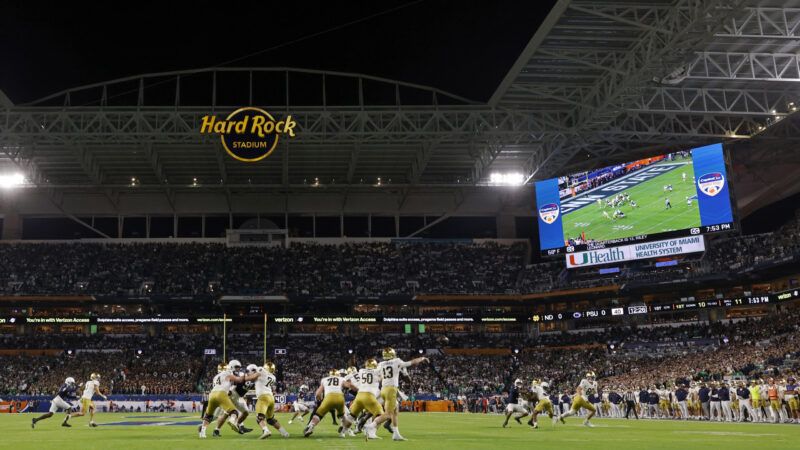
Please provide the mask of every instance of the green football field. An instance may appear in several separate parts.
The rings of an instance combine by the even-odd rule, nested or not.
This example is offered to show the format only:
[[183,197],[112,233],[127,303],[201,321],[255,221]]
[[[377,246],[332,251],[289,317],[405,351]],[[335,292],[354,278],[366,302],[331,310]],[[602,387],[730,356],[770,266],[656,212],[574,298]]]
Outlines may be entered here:
[[[311,438],[302,438],[302,424],[285,425],[289,417],[283,414],[278,417],[293,435],[285,440],[275,434],[265,441],[257,440],[256,431],[246,435],[237,435],[226,427],[219,438],[199,439],[196,432],[198,417],[178,414],[100,414],[96,419],[100,427],[88,429],[85,418],[72,419],[73,428],[63,428],[55,417],[38,424],[36,429],[29,428],[33,414],[0,415],[0,447],[11,449],[154,449],[208,449],[224,447],[246,448],[317,449],[391,448],[398,447],[421,449],[485,449],[490,448],[593,449],[633,450],[678,449],[763,450],[800,448],[800,424],[749,424],[605,419],[594,419],[595,428],[582,427],[580,418],[567,419],[567,425],[552,425],[548,419],[540,420],[540,429],[534,430],[514,423],[505,429],[501,427],[502,417],[496,415],[441,413],[401,413],[400,429],[408,442],[392,442],[385,430],[378,431],[383,440],[366,442],[361,437],[341,439],[327,417]],[[247,425],[255,427],[254,419],[247,419]]]
[[[627,203],[619,208],[625,213],[626,218],[611,220],[604,217],[603,212],[612,215],[613,209],[609,207],[601,207],[594,203],[564,215],[562,222],[565,236],[572,238],[579,237],[584,230],[587,238],[601,241],[643,234],[651,234],[700,226],[699,204],[695,198],[691,206],[687,205],[686,198],[698,195],[692,182],[693,168],[691,164],[687,164],[620,192],[627,193],[637,204],[638,208],[633,208]],[[672,193],[665,193],[663,187],[670,184],[674,187]],[[665,209],[665,197],[670,198],[672,209]],[[682,171],[687,173],[687,182],[682,181]]]

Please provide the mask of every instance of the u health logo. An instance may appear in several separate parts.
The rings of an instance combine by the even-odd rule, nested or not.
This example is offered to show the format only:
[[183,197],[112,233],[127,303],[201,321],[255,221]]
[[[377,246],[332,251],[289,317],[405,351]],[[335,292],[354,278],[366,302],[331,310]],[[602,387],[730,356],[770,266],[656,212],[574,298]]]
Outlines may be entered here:
[[281,137],[286,136],[292,138],[296,136],[295,128],[297,124],[289,114],[284,120],[277,120],[269,113],[262,109],[254,107],[244,107],[236,110],[223,119],[213,115],[207,115],[202,118],[200,134],[220,134],[221,143],[230,156],[240,161],[247,162],[257,162],[269,156],[275,149]]
[[572,254],[568,255],[569,260],[571,265],[576,266],[586,264],[588,261],[588,257],[586,253],[584,253],[580,256],[580,260],[577,259],[575,254]]
[[725,183],[724,176],[718,172],[713,172],[701,176],[697,181],[698,187],[703,193],[712,197],[720,193]]
[[550,203],[543,206],[539,209],[539,215],[542,221],[549,225],[553,223],[557,220],[560,211],[558,205],[554,203]]

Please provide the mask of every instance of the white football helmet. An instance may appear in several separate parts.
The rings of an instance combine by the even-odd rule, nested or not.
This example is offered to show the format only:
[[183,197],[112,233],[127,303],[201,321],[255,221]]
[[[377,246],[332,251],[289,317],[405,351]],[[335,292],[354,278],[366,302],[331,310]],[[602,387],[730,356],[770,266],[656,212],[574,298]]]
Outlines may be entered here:
[[514,385],[518,387],[521,387],[523,385],[523,381],[521,379],[517,379],[514,381]]
[[75,379],[71,377],[67,377],[65,381],[65,384],[75,384]]
[[549,388],[549,383],[545,381],[546,382],[542,382],[541,385],[542,388],[545,389]]
[[258,366],[254,364],[249,364],[246,368],[247,372],[254,372],[257,370]]
[[299,387],[299,389],[302,393],[303,392],[307,391],[309,389],[307,385],[304,384]]
[[242,364],[237,360],[231,360],[228,364],[228,370],[237,370],[241,368]]

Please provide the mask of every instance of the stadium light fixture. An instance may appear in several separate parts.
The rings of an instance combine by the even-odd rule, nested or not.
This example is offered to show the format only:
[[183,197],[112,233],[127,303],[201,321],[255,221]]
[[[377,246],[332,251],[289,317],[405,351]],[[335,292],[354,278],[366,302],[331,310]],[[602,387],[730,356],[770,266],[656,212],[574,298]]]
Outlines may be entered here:
[[512,172],[506,173],[494,172],[490,174],[490,183],[494,185],[517,186],[523,185],[525,181],[525,178],[523,174],[518,172]]
[[0,175],[0,188],[13,188],[21,186],[24,184],[25,180],[24,176],[20,173],[12,173],[14,174]]

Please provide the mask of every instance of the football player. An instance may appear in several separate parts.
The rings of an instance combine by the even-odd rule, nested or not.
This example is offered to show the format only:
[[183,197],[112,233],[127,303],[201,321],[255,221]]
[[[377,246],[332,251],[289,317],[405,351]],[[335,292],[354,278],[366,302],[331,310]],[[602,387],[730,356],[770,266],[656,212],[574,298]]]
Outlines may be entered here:
[[68,377],[58,391],[56,396],[52,399],[50,408],[48,412],[36,418],[32,419],[31,427],[34,428],[37,422],[52,417],[53,415],[61,410],[68,411],[64,421],[62,422],[62,426],[67,427],[72,427],[67,422],[70,416],[69,412],[73,406],[71,402],[77,400],[77,391],[78,387],[75,382],[74,378]]
[[242,383],[246,381],[253,381],[258,377],[254,374],[248,374],[244,376],[235,375],[241,367],[241,363],[237,360],[231,360],[224,371],[216,375],[213,380],[213,387],[209,395],[209,398],[202,424],[199,433],[199,438],[206,438],[206,430],[208,426],[213,419],[214,412],[218,407],[222,408],[223,412],[216,421],[216,425],[212,435],[219,438],[220,434],[219,429],[228,417],[239,414],[229,395],[230,391],[234,383]]
[[534,381],[528,394],[528,400],[530,405],[536,405],[533,409],[532,416],[528,423],[531,426],[535,429],[539,428],[537,419],[539,414],[546,411],[548,415],[554,422],[558,420],[555,414],[554,415],[553,405],[546,391],[549,387],[549,383],[545,382],[537,383],[539,382]]
[[275,376],[276,368],[274,363],[268,361],[261,367],[252,364],[247,367],[248,374],[255,377],[255,388],[257,400],[256,407],[257,419],[257,423],[262,430],[259,439],[265,439],[271,436],[268,425],[272,425],[284,438],[288,438],[289,434],[283,426],[279,423],[274,414],[275,404],[272,388],[276,383],[276,378]]
[[300,423],[304,423],[304,419],[305,415],[309,413],[309,409],[305,402],[305,398],[307,394],[309,389],[307,385],[304,384],[300,386],[297,398],[293,404],[294,415],[290,419],[287,424],[291,424],[299,415],[300,419]]
[[424,357],[415,358],[409,361],[404,361],[396,356],[395,350],[391,348],[385,348],[382,353],[383,360],[378,367],[381,372],[381,390],[380,395],[383,400],[386,413],[391,421],[392,440],[406,440],[399,434],[398,419],[398,397],[399,381],[401,373],[404,369],[429,361]]
[[784,398],[787,404],[790,413],[790,417],[795,423],[800,422],[800,401],[798,401],[798,394],[800,394],[800,389],[795,378],[790,375],[787,379],[786,385],[784,391]]
[[333,415],[338,415],[342,420],[343,426],[339,428],[339,436],[344,438],[346,434],[345,429],[349,429],[351,424],[345,416],[345,405],[343,389],[345,383],[344,379],[337,370],[332,369],[327,377],[322,378],[319,386],[315,392],[315,396],[319,404],[304,431],[304,436],[307,437],[311,435],[314,429],[328,411]]
[[358,385],[347,384],[344,386],[358,391],[358,392],[350,407],[351,417],[346,418],[349,424],[354,421],[353,416],[357,417],[364,410],[372,414],[375,419],[367,422],[364,426],[364,428],[367,439],[377,439],[376,431],[378,425],[391,418],[389,415],[385,415],[383,409],[376,399],[380,394],[380,387],[382,371],[378,370],[378,363],[375,359],[371,358],[366,361],[365,367],[358,371]]
[[89,427],[97,427],[97,424],[94,422],[95,406],[92,400],[95,394],[100,395],[105,401],[108,398],[100,392],[100,382],[101,376],[97,373],[92,373],[90,376],[90,380],[85,383],[83,395],[80,400],[81,404],[81,410],[67,415],[62,424],[66,424],[71,417],[77,417],[84,416],[88,411],[90,416]]
[[512,415],[515,415],[514,419],[521,425],[521,418],[523,418],[529,414],[526,401],[524,400],[522,391],[523,383],[521,379],[515,379],[513,386],[508,390],[507,404],[505,412],[505,419],[503,424],[503,428],[506,428]]
[[571,409],[565,413],[561,414],[558,418],[562,423],[565,423],[564,418],[578,414],[581,408],[586,409],[589,413],[583,423],[584,426],[593,427],[589,420],[596,414],[596,409],[592,404],[588,402],[587,396],[597,392],[597,383],[595,380],[595,373],[591,371],[586,373],[586,378],[582,379],[579,385],[576,389],[574,397],[571,405]]
[[[236,415],[231,415],[228,419],[228,423],[232,430],[240,434],[250,433],[252,429],[248,428],[243,425],[245,420],[249,415],[249,413],[246,402],[244,398],[248,391],[250,391],[253,387],[253,381],[243,381],[240,383],[232,383],[231,389],[228,394],[230,397],[233,404],[239,413]],[[238,370],[235,375],[242,377],[244,379],[245,374]]]

